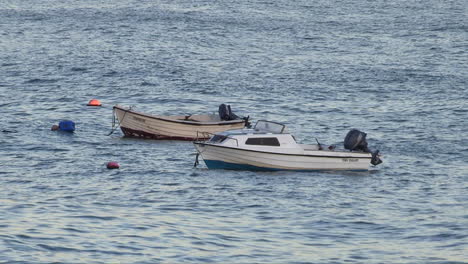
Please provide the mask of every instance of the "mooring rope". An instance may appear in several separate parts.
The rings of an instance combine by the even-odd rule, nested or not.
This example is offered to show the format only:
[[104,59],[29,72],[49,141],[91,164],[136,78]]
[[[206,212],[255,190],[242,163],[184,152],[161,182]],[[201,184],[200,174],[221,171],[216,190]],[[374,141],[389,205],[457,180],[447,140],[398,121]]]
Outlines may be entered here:
[[115,108],[113,108],[113,112],[112,113],[113,117],[112,122],[112,128],[111,132],[106,136],[108,136],[112,135],[115,131],[116,130],[120,127],[121,121],[122,123],[127,113],[131,110],[132,110],[132,106],[127,110],[126,110],[122,118],[122,120],[117,119],[118,123],[116,127],[115,125],[116,121]]
[[197,152],[194,165],[193,167],[196,168],[198,166],[199,162],[199,154],[201,153]]
[[[205,149],[201,151],[198,150],[198,148],[196,149],[197,151],[195,159],[194,166],[192,167],[197,167],[197,166],[199,163],[199,156],[207,149]],[[199,141],[195,141],[193,142],[197,142]]]

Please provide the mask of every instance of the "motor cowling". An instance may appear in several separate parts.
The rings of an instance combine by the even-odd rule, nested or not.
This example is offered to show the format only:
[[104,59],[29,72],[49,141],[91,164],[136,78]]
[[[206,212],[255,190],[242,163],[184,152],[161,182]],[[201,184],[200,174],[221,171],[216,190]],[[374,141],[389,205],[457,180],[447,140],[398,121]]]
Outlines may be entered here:
[[366,140],[366,138],[367,134],[363,132],[356,129],[351,129],[347,134],[344,141],[344,145],[345,149],[349,149],[351,151],[361,151],[369,153],[372,153],[371,164],[376,165],[377,165],[383,162],[382,161],[379,156],[379,150],[377,150],[373,152],[368,148],[368,144]]
[[348,149],[352,151],[359,151],[370,152],[367,146],[368,146],[366,139],[367,134],[356,129],[351,129],[347,134],[344,141],[344,145],[345,149]]

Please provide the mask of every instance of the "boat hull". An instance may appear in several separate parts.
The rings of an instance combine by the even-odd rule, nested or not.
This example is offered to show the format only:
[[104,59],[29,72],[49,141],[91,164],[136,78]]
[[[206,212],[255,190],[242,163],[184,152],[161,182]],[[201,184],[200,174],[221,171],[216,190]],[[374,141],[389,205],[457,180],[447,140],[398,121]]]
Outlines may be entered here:
[[222,146],[200,142],[194,142],[195,146],[209,169],[251,170],[256,171],[276,171],[280,170],[301,171],[334,170],[341,170],[364,171],[369,169],[371,157],[371,153],[360,153],[333,151],[316,151],[305,154],[276,153],[251,150]]
[[125,136],[152,139],[163,139],[186,140],[208,139],[212,134],[232,129],[242,129],[245,125],[245,120],[237,120],[213,122],[207,121],[190,121],[160,116],[154,116],[138,112],[118,106],[114,106],[114,113],[119,123],[121,129]]

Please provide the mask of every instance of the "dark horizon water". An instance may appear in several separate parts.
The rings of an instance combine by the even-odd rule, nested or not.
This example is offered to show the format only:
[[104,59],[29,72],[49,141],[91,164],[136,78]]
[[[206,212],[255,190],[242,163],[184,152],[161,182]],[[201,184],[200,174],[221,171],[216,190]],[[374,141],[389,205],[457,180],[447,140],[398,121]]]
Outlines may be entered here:
[[[468,150],[467,120],[468,46],[467,7],[466,1],[283,1],[127,1],[5,0],[0,7],[0,263],[468,263]],[[236,114],[285,123],[300,142],[313,143],[316,137],[325,144],[341,144],[349,129],[357,128],[367,133],[370,148],[382,150],[384,163],[366,173],[328,172],[263,172],[208,170],[203,165],[193,168],[195,150],[190,142],[144,140],[124,138],[119,130],[110,136],[113,104],[133,105],[141,111],[158,114],[183,114],[215,112],[220,103],[230,104]],[[65,119],[75,120],[77,130],[72,134],[52,132],[51,126]],[[103,108],[87,107],[85,103],[94,98],[101,100]],[[105,163],[116,160],[122,167],[118,170],[106,170]]]

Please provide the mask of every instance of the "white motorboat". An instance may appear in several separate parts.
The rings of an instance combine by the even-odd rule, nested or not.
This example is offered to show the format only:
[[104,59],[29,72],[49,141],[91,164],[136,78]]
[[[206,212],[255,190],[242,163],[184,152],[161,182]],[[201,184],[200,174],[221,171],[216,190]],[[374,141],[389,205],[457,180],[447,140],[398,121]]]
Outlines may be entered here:
[[300,171],[323,170],[368,170],[371,164],[376,166],[382,162],[378,151],[372,152],[367,148],[366,134],[358,130],[352,129],[345,138],[345,149],[337,151],[334,147],[325,148],[319,143],[310,145],[298,144],[293,136],[287,130],[286,126],[282,124],[263,120],[259,120],[253,129],[230,130],[214,134],[208,141],[195,141],[194,144],[197,151],[197,165],[199,154],[209,169],[259,170],[264,171],[287,170]]
[[116,117],[120,127],[125,136],[132,137],[138,137],[152,139],[164,139],[185,140],[208,139],[211,134],[227,130],[244,128],[248,123],[248,118],[241,118],[232,113],[230,107],[223,104],[219,106],[219,114],[185,115],[171,115],[169,116],[145,114],[134,110],[130,107],[125,107],[117,105],[113,107],[114,117]]

